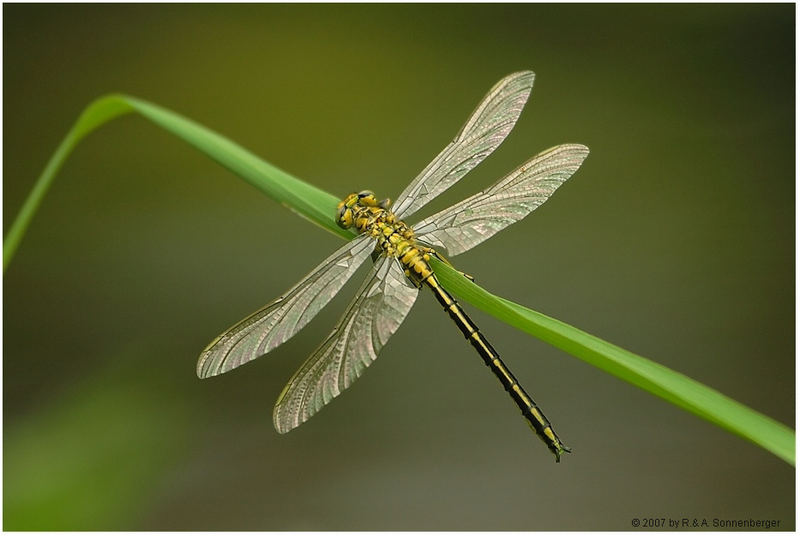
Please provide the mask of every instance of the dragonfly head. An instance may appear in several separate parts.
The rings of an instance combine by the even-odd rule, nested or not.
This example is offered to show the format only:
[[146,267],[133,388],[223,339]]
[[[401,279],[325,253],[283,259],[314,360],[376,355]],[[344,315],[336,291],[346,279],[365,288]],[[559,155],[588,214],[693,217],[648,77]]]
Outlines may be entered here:
[[337,213],[336,224],[345,229],[351,228],[353,226],[355,218],[355,213],[356,209],[359,204],[359,194],[351,193],[337,205]]
[[368,190],[365,190],[358,193],[351,193],[337,205],[337,215],[336,222],[341,228],[348,229],[354,225],[356,210],[361,207],[379,207],[386,208],[384,205],[388,206],[389,200],[379,202],[373,192]]

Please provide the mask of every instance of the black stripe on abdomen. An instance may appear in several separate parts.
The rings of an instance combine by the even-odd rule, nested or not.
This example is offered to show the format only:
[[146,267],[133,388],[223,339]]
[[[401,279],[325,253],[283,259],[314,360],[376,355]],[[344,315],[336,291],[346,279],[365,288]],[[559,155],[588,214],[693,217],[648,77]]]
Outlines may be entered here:
[[465,337],[476,350],[501,383],[532,428],[554,454],[558,463],[563,452],[570,452],[569,448],[563,445],[553,430],[549,421],[541,411],[530,396],[526,393],[512,373],[501,359],[499,355],[456,301],[439,283],[434,274],[430,274],[424,281],[432,290],[437,300],[457,325]]

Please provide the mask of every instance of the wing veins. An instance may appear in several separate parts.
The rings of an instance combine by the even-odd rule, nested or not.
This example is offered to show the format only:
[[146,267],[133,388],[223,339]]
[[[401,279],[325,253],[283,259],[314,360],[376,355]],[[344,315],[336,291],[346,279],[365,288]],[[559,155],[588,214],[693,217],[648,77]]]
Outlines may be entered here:
[[276,403],[273,418],[276,429],[283,434],[305,421],[351,385],[377,357],[380,350],[400,325],[416,299],[418,290],[405,282],[405,277],[397,259],[382,257],[377,262],[329,336],[309,357],[292,377]]
[[408,217],[459,180],[496,149],[510,132],[519,116],[530,93],[534,79],[534,74],[530,70],[509,75],[496,84],[483,99],[451,143],[446,146],[406,188],[397,198],[394,212],[399,217]]
[[532,158],[485,190],[424,220],[413,227],[418,239],[437,247],[445,247],[451,257],[470,249],[509,225],[520,220],[544,203],[579,167],[588,154],[586,146],[575,144],[566,144],[549,149]]
[[247,317],[227,330],[208,345],[199,358],[197,368],[198,377],[203,378],[223,373],[250,361],[270,351],[292,337],[310,321],[336,294],[364,260],[368,257],[373,248],[372,239],[363,235],[340,248],[321,263],[309,274],[283,295]]

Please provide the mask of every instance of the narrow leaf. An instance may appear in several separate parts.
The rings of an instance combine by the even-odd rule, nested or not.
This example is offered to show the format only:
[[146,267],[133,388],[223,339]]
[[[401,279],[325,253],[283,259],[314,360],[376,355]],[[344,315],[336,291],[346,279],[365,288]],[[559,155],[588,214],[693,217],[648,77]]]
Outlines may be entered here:
[[284,206],[314,223],[344,238],[352,238],[354,234],[335,225],[332,216],[339,199],[290,175],[257,157],[237,144],[197,123],[149,102],[121,94],[112,94],[97,99],[85,109],[52,156],[8,232],[4,240],[3,253],[4,272],[12,259],[33,217],[61,166],[80,140],[93,131],[114,118],[136,111],[149,120],[192,145]]
[[[468,281],[448,266],[434,259],[434,266],[443,283],[460,299],[609,373],[753,442],[793,465],[795,461],[795,434],[790,428],[739,403],[692,379],[561,322],[494,295]],[[332,216],[338,199],[330,194],[302,181],[271,165],[229,140],[194,122],[175,113],[142,100],[123,95],[109,95],[92,102],[81,115],[49,161],[9,231],[4,242],[4,270],[12,258],[36,210],[40,204],[55,175],[78,142],[89,133],[114,118],[132,112],[136,112],[192,145],[284,206],[325,229],[347,239],[355,235],[337,227]]]

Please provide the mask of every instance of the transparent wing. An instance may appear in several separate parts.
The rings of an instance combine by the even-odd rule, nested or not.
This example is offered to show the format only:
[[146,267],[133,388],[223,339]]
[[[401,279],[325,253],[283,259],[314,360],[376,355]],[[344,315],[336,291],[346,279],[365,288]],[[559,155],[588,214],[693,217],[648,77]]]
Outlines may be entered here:
[[374,239],[364,236],[352,240],[335,252],[318,266],[300,282],[285,294],[243,320],[212,341],[201,354],[197,366],[197,373],[200,378],[214,376],[228,371],[252,360],[270,351],[290,338],[309,322],[336,294],[374,249]]
[[352,384],[377,357],[379,351],[398,328],[411,308],[419,292],[406,278],[398,261],[393,258],[381,257],[331,334],[294,375],[284,389],[276,403],[273,414],[274,425],[278,432],[285,433],[303,423]]
[[413,229],[419,240],[435,247],[444,247],[452,257],[470,249],[509,225],[522,219],[548,199],[558,187],[566,181],[580,166],[590,151],[586,146],[575,144],[565,144],[550,149],[534,157],[486,190],[475,195],[418,223]]
[[398,197],[392,211],[400,218],[408,217],[460,179],[496,149],[510,132],[519,116],[528,98],[534,82],[534,72],[524,71],[511,74],[501,80],[491,89],[455,138],[408,186]]

